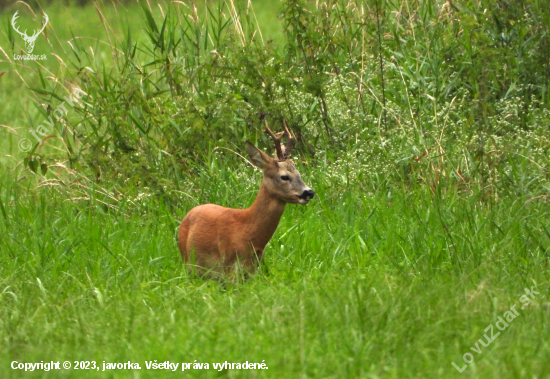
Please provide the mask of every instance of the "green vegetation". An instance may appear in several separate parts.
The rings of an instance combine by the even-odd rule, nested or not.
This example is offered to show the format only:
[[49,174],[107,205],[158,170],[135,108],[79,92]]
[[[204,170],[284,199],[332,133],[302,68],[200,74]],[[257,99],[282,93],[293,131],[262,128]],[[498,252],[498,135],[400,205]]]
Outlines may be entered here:
[[[19,9],[21,29],[33,30],[40,21],[39,5],[31,9],[20,2],[2,10],[0,38],[0,163],[0,377],[54,377],[401,378],[550,378],[550,322],[549,281],[550,217],[548,213],[550,126],[550,13],[546,3],[535,0],[521,2],[483,1],[365,2],[285,0],[279,3],[189,2],[97,3],[79,7],[43,3],[51,22],[38,39],[33,54],[47,54],[45,62],[13,60],[25,46],[10,24],[13,13]],[[190,277],[182,265],[174,236],[180,221],[191,207],[208,202],[238,208],[249,206],[259,187],[260,174],[242,158],[246,138],[265,150],[273,150],[259,120],[265,116],[275,130],[284,116],[299,139],[294,159],[306,183],[317,192],[308,206],[288,206],[259,273],[244,283],[222,283]],[[53,361],[110,362],[138,362],[143,370],[21,372],[10,368],[11,362]],[[145,361],[208,362],[211,369],[179,372],[145,370]],[[519,315],[486,347],[487,330],[514,306]],[[268,370],[213,370],[213,362],[266,362]],[[18,147],[22,137],[33,141],[29,151],[23,153]],[[451,364],[463,368],[465,352],[475,360],[460,373]],[[525,288],[536,290],[525,307]],[[47,129],[42,145],[32,136]]]

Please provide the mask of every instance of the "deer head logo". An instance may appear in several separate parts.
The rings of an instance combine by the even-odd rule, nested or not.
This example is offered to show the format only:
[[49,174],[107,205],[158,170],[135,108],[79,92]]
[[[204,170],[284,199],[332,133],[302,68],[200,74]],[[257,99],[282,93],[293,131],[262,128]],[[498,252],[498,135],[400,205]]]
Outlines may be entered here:
[[44,12],[44,18],[45,20],[41,29],[40,30],[36,30],[32,36],[28,36],[26,32],[21,32],[16,25],[16,20],[18,17],[18,11],[16,11],[11,21],[12,26],[16,32],[20,34],[25,42],[25,46],[28,54],[31,54],[34,48],[35,41],[40,34],[45,28],[49,20],[48,16]]

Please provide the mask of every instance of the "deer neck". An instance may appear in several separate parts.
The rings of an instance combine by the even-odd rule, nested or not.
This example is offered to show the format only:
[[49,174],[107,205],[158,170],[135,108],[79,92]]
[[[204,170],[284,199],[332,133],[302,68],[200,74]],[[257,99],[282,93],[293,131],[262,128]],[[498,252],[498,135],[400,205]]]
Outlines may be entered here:
[[285,209],[286,203],[269,193],[263,181],[254,203],[250,207],[245,210],[250,232],[250,239],[253,244],[255,249],[263,250],[273,235],[277,227],[281,217]]

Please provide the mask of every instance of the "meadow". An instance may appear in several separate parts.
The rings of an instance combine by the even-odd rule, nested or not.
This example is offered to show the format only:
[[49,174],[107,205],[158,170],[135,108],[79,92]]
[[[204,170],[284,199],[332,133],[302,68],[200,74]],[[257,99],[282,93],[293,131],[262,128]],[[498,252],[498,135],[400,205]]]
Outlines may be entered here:
[[[544,1],[509,2],[492,0],[426,1],[225,1],[8,2],[0,11],[0,378],[11,378],[550,378],[550,216],[548,210],[550,163],[550,10]],[[293,158],[305,182],[317,192],[308,206],[288,205],[258,273],[246,281],[222,282],[191,276],[182,264],[175,237],[179,222],[192,207],[208,202],[241,209],[253,203],[262,174],[248,163],[244,144],[247,139],[265,151],[274,151],[261,121],[265,116],[276,130],[284,116],[298,140]],[[26,45],[10,24],[16,10],[21,31],[39,27],[44,10],[50,21],[36,41],[33,54],[46,55],[47,60],[18,60]],[[25,371],[11,368],[19,363],[71,362],[71,369]],[[213,368],[223,363],[264,363],[269,369]],[[154,361],[178,363],[178,371],[147,368]],[[103,364],[130,362],[142,367],[103,370]],[[93,362],[98,369],[74,369],[76,362]]]

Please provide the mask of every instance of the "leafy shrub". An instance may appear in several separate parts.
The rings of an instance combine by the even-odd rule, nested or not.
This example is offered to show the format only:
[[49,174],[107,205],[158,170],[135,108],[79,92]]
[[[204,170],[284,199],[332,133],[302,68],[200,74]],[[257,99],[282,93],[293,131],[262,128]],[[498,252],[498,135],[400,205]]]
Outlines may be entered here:
[[[424,183],[434,190],[442,185],[465,192],[475,184],[493,194],[516,188],[523,175],[539,178],[520,188],[523,193],[545,185],[547,161],[550,69],[549,13],[539,2],[464,1],[392,2],[331,0],[313,5],[300,0],[284,0],[280,17],[286,39],[283,47],[261,39],[249,4],[219,3],[205,5],[203,18],[195,8],[170,3],[162,15],[155,15],[145,3],[141,7],[147,42],[136,42],[128,29],[120,43],[110,37],[112,59],[109,64],[98,63],[76,38],[71,44],[73,69],[66,79],[87,93],[83,108],[77,108],[78,114],[59,126],[71,167],[102,180],[106,178],[134,185],[138,183],[161,192],[176,188],[198,169],[196,163],[208,161],[208,154],[215,146],[240,150],[245,139],[270,141],[262,135],[260,119],[265,116],[275,125],[285,117],[298,137],[302,155],[333,162],[335,183],[345,188],[350,182],[409,185]],[[43,105],[55,107],[62,96],[42,80]],[[114,29],[102,18],[107,30]],[[342,170],[350,174],[342,181]]]

